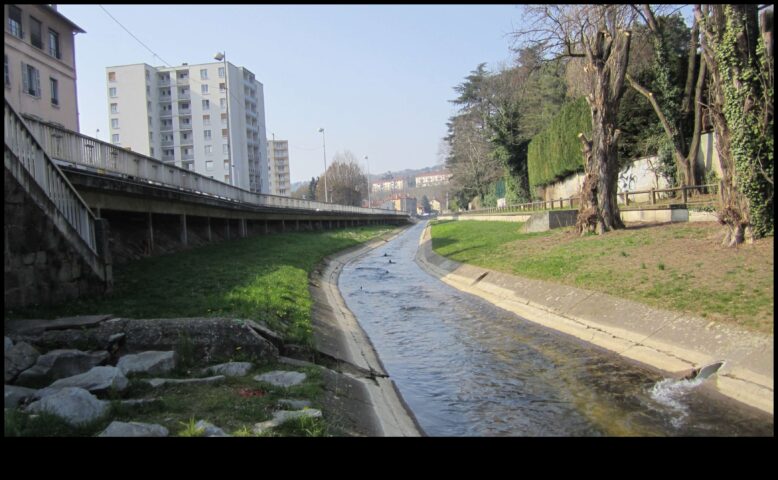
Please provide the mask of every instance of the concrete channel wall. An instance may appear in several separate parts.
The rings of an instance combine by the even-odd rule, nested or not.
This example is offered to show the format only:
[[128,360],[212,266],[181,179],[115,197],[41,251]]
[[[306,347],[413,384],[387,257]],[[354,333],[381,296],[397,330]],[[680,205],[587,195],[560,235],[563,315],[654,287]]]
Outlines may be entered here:
[[769,413],[773,414],[774,380],[774,340],[772,335],[760,334],[686,314],[651,308],[635,302],[596,292],[516,276],[453,261],[435,254],[432,249],[429,225],[422,234],[416,261],[427,272],[459,290],[476,295],[527,320],[564,333],[680,378],[699,368],[718,361],[725,361],[722,368],[706,382],[726,396]]

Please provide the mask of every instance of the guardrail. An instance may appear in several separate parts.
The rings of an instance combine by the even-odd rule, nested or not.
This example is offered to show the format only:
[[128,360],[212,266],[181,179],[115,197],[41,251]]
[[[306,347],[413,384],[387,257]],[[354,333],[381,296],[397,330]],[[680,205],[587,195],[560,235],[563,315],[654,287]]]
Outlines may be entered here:
[[[18,165],[24,168],[95,255],[98,255],[95,231],[95,216],[64,174],[46,152],[44,147],[30,130],[27,122],[5,101],[4,132],[6,149],[19,159]],[[18,164],[14,161],[11,165],[11,171]]]
[[[716,202],[718,189],[718,185],[714,184],[696,186],[686,186],[663,189],[653,189],[633,191],[624,191],[617,194],[623,201],[624,206],[649,204],[654,205],[670,204],[672,199],[676,199],[676,194],[680,194],[680,203],[687,205],[710,205]],[[482,214],[524,212],[553,209],[557,208],[562,209],[566,204],[568,208],[576,208],[580,206],[580,196],[572,196],[555,200],[539,201],[510,205],[503,207],[492,207],[459,212],[459,214]]]
[[335,212],[380,215],[407,216],[407,213],[390,210],[350,206],[271,195],[255,193],[158,160],[63,128],[52,124],[25,117],[25,121],[30,127],[50,157],[57,161],[83,168],[102,174],[112,174],[130,178],[134,180],[225,200],[259,206],[307,210],[325,212]]

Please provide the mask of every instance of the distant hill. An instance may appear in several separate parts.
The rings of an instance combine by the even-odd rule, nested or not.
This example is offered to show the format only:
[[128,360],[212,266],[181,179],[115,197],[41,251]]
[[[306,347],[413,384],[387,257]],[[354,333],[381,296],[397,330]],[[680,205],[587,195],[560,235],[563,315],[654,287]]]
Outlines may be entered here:
[[398,171],[389,171],[378,174],[370,174],[370,181],[377,181],[382,179],[395,178],[408,178],[417,176],[422,174],[436,171],[440,171],[444,169],[444,164],[440,164],[429,167],[425,167],[420,169],[406,169]]

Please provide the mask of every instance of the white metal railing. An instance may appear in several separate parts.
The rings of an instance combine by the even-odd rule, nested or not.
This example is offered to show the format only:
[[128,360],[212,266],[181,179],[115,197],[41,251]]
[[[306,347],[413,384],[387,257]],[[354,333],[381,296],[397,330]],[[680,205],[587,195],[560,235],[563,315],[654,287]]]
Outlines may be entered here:
[[336,212],[380,215],[407,216],[406,212],[373,208],[367,208],[305,200],[288,197],[255,193],[163,162],[57,126],[26,117],[25,121],[30,127],[49,156],[56,161],[87,169],[95,173],[119,175],[148,183],[226,200],[258,206],[285,208],[325,212]]
[[[4,119],[4,134],[6,147],[18,160],[20,165],[25,169],[87,245],[91,251],[97,255],[97,248],[95,232],[95,217],[84,201],[56,164],[52,160],[31,130],[28,123],[21,118],[6,101]],[[88,152],[92,156],[93,145],[84,142],[82,146],[85,157]],[[60,137],[52,136],[52,140],[59,143]]]

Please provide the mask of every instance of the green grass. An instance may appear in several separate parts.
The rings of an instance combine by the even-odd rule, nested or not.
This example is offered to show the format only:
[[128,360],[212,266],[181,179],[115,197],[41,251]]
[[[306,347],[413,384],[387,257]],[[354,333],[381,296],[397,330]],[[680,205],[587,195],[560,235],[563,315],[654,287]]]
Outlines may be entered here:
[[689,313],[767,333],[773,333],[774,294],[772,238],[763,239],[762,244],[734,249],[721,248],[716,238],[717,226],[713,224],[677,224],[628,229],[601,235],[578,236],[570,228],[530,234],[522,233],[521,224],[504,222],[483,222],[452,221],[432,223],[432,246],[437,253],[457,261],[517,275],[598,291],[644,303],[655,307]]
[[325,256],[369,240],[391,230],[386,227],[364,227],[355,229],[313,233],[292,233],[252,237],[211,245],[179,253],[144,259],[115,268],[114,292],[102,298],[83,299],[53,307],[28,308],[5,312],[5,318],[52,318],[74,315],[107,314],[131,318],[209,317],[223,316],[263,321],[284,335],[290,341],[303,344],[311,344],[310,314],[312,303],[308,290],[308,275],[316,264]]

